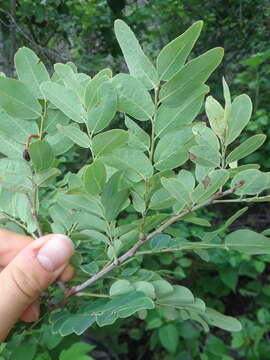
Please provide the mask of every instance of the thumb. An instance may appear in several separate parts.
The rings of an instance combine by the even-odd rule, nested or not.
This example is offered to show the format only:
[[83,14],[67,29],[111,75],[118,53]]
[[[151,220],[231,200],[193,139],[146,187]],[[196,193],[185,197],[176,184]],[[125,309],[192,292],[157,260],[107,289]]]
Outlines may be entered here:
[[0,274],[0,317],[1,321],[0,326],[0,343],[4,340],[11,328],[30,304],[38,298],[39,294],[55,281],[69,261],[74,249],[72,241],[66,236],[58,234],[44,236],[39,239],[32,242],[22,250],[18,254],[4,269]]

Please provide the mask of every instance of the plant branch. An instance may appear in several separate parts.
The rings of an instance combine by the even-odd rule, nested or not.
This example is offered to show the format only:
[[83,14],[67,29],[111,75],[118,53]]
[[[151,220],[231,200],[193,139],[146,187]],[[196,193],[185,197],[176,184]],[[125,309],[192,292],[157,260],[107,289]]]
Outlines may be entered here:
[[11,221],[15,223],[23,229],[28,233],[32,235],[34,237],[36,236],[32,233],[29,233],[29,232],[26,226],[25,225],[14,218],[10,216],[4,212],[0,212],[0,217],[2,217],[8,219],[10,221]]
[[36,225],[37,231],[39,237],[43,236],[43,235],[39,221],[37,212],[36,208],[37,196],[37,188],[35,185],[33,193],[33,202],[28,192],[26,195],[28,200],[31,207],[31,208],[33,219]]
[[153,161],[153,157],[155,145],[155,128],[156,120],[158,109],[158,102],[159,98],[160,84],[157,84],[159,85],[155,88],[155,92],[154,105],[155,105],[154,116],[151,120],[152,125],[151,134],[151,142],[150,147],[149,158],[151,162]]
[[258,197],[242,198],[232,199],[228,199],[216,200],[212,202],[214,203],[228,203],[245,202],[259,202],[270,201],[270,195],[265,195],[267,196]]
[[196,205],[189,209],[179,214],[172,217],[159,226],[157,229],[151,232],[147,235],[138,240],[127,252],[119,257],[112,263],[104,267],[101,271],[94,275],[83,283],[68,289],[62,302],[63,307],[68,297],[72,295],[76,294],[82,290],[95,282],[117,267],[136,255],[138,249],[155,236],[161,233],[168,227],[182,218],[188,214],[198,209],[211,204],[218,198],[234,193],[236,189],[244,184],[242,181],[238,184],[237,184],[232,188],[223,192],[219,192],[210,197],[207,201],[201,204]]

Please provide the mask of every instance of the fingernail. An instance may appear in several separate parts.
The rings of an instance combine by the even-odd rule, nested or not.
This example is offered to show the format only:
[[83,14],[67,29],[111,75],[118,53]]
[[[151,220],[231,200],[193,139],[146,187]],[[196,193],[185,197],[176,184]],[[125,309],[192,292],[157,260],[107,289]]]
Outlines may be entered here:
[[55,271],[68,261],[74,250],[74,246],[70,238],[64,235],[60,234],[56,234],[40,249],[37,255],[37,259],[42,267],[46,270],[51,272]]

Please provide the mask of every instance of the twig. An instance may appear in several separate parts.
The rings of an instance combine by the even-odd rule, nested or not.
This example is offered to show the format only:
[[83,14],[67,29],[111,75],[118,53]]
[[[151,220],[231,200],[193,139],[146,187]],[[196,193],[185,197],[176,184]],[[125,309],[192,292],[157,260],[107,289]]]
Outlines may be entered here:
[[76,294],[82,290],[95,282],[104,276],[118,266],[122,264],[131,258],[135,256],[138,249],[155,236],[161,233],[168,227],[182,218],[191,212],[195,211],[198,209],[213,203],[213,201],[220,197],[222,197],[234,193],[237,189],[245,183],[242,181],[238,184],[237,184],[232,188],[223,192],[219,192],[210,197],[207,201],[202,204],[197,205],[190,209],[185,211],[178,215],[174,216],[165,222],[155,230],[138,240],[126,253],[119,257],[112,263],[105,267],[99,272],[84,282],[67,290],[61,305],[64,306],[69,296]]
[[31,198],[28,193],[26,195],[30,205],[31,206],[32,216],[36,225],[37,232],[39,237],[43,236],[43,235],[40,224],[39,222],[37,213],[36,208],[36,203],[37,189],[35,186],[33,194],[33,203],[31,199]]
[[25,225],[14,218],[10,216],[4,212],[0,212],[0,217],[3,217],[15,223],[23,229],[28,233],[32,235],[33,237],[37,237],[32,233],[30,233]]

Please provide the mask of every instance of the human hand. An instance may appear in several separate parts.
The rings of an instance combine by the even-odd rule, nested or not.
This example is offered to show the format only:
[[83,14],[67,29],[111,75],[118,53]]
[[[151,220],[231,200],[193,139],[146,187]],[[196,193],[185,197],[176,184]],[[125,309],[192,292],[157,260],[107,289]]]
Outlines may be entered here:
[[18,234],[4,229],[0,229],[0,267],[1,271],[0,276],[0,343],[4,341],[9,332],[18,319],[29,322],[37,321],[39,314],[39,307],[38,296],[43,291],[57,279],[65,282],[69,280],[74,276],[74,272],[73,268],[68,262],[74,250],[73,242],[67,237],[59,234],[50,234],[33,241],[31,237]]

